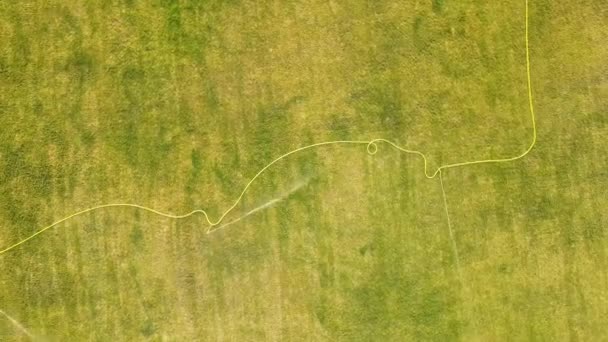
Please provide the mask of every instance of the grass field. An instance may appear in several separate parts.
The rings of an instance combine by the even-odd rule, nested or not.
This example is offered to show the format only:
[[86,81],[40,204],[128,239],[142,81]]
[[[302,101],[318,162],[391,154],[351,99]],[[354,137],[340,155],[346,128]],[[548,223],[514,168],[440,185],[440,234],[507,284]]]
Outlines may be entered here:
[[[416,340],[511,341],[608,341],[608,173],[606,166],[608,143],[608,4],[600,0],[530,0],[530,56],[538,135],[536,146],[525,158],[509,163],[477,165],[448,169],[442,172],[452,231],[450,235],[439,178],[426,179],[421,159],[379,143],[377,155],[366,154],[365,146],[325,146],[301,152],[276,163],[254,183],[225,222],[242,219],[209,235],[203,215],[175,220],[131,208],[106,208],[73,218],[0,257],[0,340],[320,341],[405,341]],[[41,1],[0,2],[0,250],[81,209],[107,203],[135,203],[178,215],[202,208],[215,220],[231,205],[254,174],[275,158],[298,147],[322,141],[385,138],[428,155],[430,170],[451,162],[516,156],[529,146],[532,133],[528,103],[525,40],[525,1],[440,0],[368,1],[169,1]]]

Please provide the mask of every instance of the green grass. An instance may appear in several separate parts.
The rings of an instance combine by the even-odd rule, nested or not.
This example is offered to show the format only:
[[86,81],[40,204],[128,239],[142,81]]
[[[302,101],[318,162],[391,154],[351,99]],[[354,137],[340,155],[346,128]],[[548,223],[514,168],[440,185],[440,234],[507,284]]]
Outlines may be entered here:
[[[450,240],[439,179],[425,179],[421,160],[380,145],[377,155],[369,156],[363,146],[327,146],[302,152],[278,163],[254,183],[242,202],[225,220],[233,220],[305,181],[306,185],[273,206],[208,236],[202,216],[173,220],[126,208],[104,209],[72,219],[0,257],[0,308],[42,340],[304,340],[308,341],[507,340],[607,340],[608,217],[605,212],[607,108],[605,28],[606,10],[598,1],[530,1],[532,80],[537,114],[538,144],[526,158],[513,163],[448,169],[443,175],[455,241]],[[517,155],[528,146],[532,133],[529,120],[524,47],[524,2],[445,1],[360,1],[346,5],[333,1],[239,1],[7,2],[0,5],[0,249],[75,211],[103,203],[136,203],[179,215],[203,207],[215,220],[233,203],[251,177],[271,160],[295,148],[325,140],[386,138],[427,154],[432,167],[469,160]],[[11,322],[0,315],[0,340],[28,340]],[[460,271],[456,267],[453,242],[458,248]]]

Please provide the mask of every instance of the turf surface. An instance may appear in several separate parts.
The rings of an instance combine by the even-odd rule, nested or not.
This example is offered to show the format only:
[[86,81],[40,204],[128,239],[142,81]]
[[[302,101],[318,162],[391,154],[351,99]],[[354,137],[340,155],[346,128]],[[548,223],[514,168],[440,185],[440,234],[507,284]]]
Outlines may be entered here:
[[[566,1],[530,0],[530,40],[532,77],[539,139],[530,156],[510,164],[470,166],[447,170],[443,176],[453,233],[450,239],[439,179],[426,180],[421,159],[380,145],[377,155],[369,156],[363,147],[330,146],[302,152],[276,164],[256,182],[227,221],[234,220],[277,198],[272,205],[208,236],[202,216],[173,220],[126,208],[103,209],[66,222],[0,258],[0,309],[40,340],[404,340],[608,340],[608,215],[605,209],[608,184],[606,167],[608,75],[606,47],[608,7],[599,0]],[[386,138],[427,154],[432,167],[467,160],[517,155],[528,146],[531,132],[526,83],[524,1],[437,0],[352,2],[320,1],[71,1],[24,1],[0,3],[0,249],[75,211],[104,203],[131,202],[178,214],[204,207],[215,218],[230,206],[250,178],[273,158],[300,146],[325,140]],[[7,317],[0,315],[0,341],[30,339]]]

